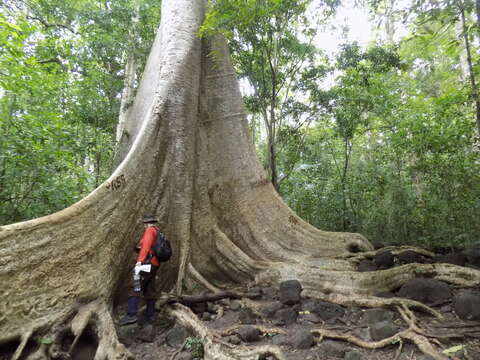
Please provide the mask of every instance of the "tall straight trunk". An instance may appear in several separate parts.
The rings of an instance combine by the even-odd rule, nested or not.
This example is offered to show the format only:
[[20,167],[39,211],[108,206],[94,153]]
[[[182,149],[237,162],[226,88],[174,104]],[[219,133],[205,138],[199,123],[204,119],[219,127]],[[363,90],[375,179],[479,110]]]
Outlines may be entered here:
[[480,41],[480,0],[476,0],[476,7],[477,24],[477,31],[479,39]]
[[467,60],[470,78],[472,97],[474,101],[475,107],[476,120],[478,135],[480,135],[480,97],[477,85],[474,71],[472,61],[471,50],[471,46],[466,25],[465,10],[462,6],[460,12],[463,30],[463,34],[466,52],[467,54]]
[[342,192],[342,206],[343,212],[342,216],[343,220],[342,219],[343,232],[348,228],[349,222],[347,216],[347,186],[346,186],[349,163],[351,152],[351,143],[348,138],[344,138],[344,164],[341,178]]
[[268,140],[269,150],[269,164],[271,177],[271,181],[273,186],[278,193],[279,190],[278,178],[277,167],[277,161],[276,146],[274,137],[271,135]]

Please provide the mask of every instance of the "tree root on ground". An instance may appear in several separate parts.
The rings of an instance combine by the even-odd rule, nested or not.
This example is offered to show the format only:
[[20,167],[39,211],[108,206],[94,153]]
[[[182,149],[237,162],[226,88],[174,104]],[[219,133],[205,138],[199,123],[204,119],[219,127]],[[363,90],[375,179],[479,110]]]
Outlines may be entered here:
[[162,305],[168,304],[179,303],[187,306],[192,305],[197,303],[208,302],[214,302],[223,299],[227,298],[238,299],[253,299],[258,297],[261,295],[258,293],[246,293],[230,291],[221,291],[217,292],[198,295],[185,295],[179,296],[170,293],[162,295],[158,300],[156,305],[157,309],[161,309]]
[[281,349],[277,346],[267,345],[255,346],[251,347],[247,346],[233,346],[225,342],[220,339],[221,334],[211,330],[204,326],[195,314],[188,308],[180,304],[174,304],[167,309],[167,313],[178,321],[182,325],[192,331],[201,338],[204,346],[204,355],[206,360],[230,360],[234,359],[243,360],[255,360],[262,356],[272,356],[278,360],[284,360],[286,359]]
[[447,360],[448,357],[439,352],[432,344],[432,342],[440,345],[436,339],[429,339],[425,332],[417,326],[414,314],[405,306],[397,308],[405,322],[410,326],[407,329],[399,332],[392,336],[379,341],[371,342],[362,340],[350,334],[345,335],[326,329],[315,329],[311,330],[312,334],[319,335],[322,339],[326,337],[346,341],[361,347],[371,349],[378,349],[392,344],[399,343],[399,350],[397,350],[396,357],[400,356],[401,348],[403,345],[403,340],[409,340],[415,344],[424,354],[429,355],[436,360]]
[[340,294],[328,294],[330,295],[318,296],[318,299],[345,306],[357,305],[358,306],[371,308],[388,307],[403,306],[427,313],[439,319],[443,318],[442,314],[434,309],[420,302],[413,300],[402,298],[384,298],[372,296],[366,296],[361,298],[342,295]]
[[[133,355],[128,351],[124,345],[119,342],[113,320],[110,314],[110,310],[106,304],[102,300],[97,300],[87,304],[75,307],[62,317],[57,326],[48,332],[41,333],[46,339],[52,338],[53,340],[45,343],[41,343],[37,349],[27,357],[27,360],[47,360],[54,359],[69,358],[74,351],[78,341],[88,328],[96,337],[98,344],[95,355],[95,360],[109,360],[134,359]],[[31,329],[22,335],[20,343],[11,359],[16,360],[21,357],[26,345],[30,338],[34,335],[36,330],[40,333],[41,329]],[[73,340],[66,351],[66,339],[69,344],[73,336]]]
[[[283,335],[287,334],[287,332],[279,328],[275,327],[270,327],[258,325],[248,325],[257,329],[263,333],[264,334],[283,334]],[[223,336],[227,335],[231,335],[235,333],[235,331],[242,327],[244,325],[236,325],[229,327],[220,331],[217,333]]]
[[191,263],[188,263],[187,268],[188,272],[196,281],[202,285],[207,289],[214,293],[221,292],[221,290],[213,285],[200,274]]

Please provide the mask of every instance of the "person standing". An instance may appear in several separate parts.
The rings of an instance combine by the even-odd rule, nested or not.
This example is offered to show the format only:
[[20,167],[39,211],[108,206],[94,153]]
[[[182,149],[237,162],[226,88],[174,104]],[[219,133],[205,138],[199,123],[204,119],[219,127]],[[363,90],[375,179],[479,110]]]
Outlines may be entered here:
[[[155,216],[149,215],[143,216],[144,230],[143,235],[135,248],[138,252],[137,259],[134,270],[134,276],[139,276],[139,285],[134,279],[132,283],[127,302],[127,313],[120,321],[121,326],[134,323],[138,321],[137,314],[142,292],[146,302],[145,323],[153,323],[155,314],[155,304],[157,296],[155,285],[155,277],[160,264],[152,249],[157,237],[157,232],[160,231],[158,227],[158,221]],[[149,272],[141,271],[141,266],[147,264],[151,265]]]

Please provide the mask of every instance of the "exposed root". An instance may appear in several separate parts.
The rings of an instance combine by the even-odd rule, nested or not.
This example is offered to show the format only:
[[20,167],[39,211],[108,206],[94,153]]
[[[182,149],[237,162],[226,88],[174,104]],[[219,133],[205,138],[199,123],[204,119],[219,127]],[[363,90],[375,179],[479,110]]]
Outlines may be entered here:
[[220,292],[221,290],[213,285],[200,274],[190,262],[187,267],[187,269],[189,273],[193,278],[207,289],[213,292],[214,293]]
[[395,356],[393,360],[398,360],[402,352],[403,346],[403,342],[400,338],[399,345],[399,346],[396,352]]
[[448,358],[436,351],[426,338],[416,333],[411,329],[407,329],[380,341],[370,342],[362,340],[352,335],[347,334],[347,335],[340,334],[326,329],[314,329],[310,331],[315,335],[318,335],[322,338],[331,338],[346,341],[358,346],[369,349],[378,349],[399,342],[403,339],[407,339],[415,343],[422,352],[431,356],[436,360],[447,360]]
[[125,346],[118,341],[115,325],[110,313],[109,308],[106,303],[100,300],[96,300],[80,307],[76,315],[69,324],[69,329],[74,336],[74,340],[69,349],[69,353],[74,352],[75,346],[78,340],[89,326],[95,334],[98,341],[98,346],[95,355],[94,360],[121,360],[134,359],[133,355],[129,352]]
[[23,334],[22,334],[20,343],[15,352],[13,356],[12,355],[12,360],[16,360],[19,359],[28,341],[32,335],[33,331],[34,330],[30,329]]
[[[286,334],[287,332],[279,328],[275,327],[269,327],[258,325],[248,325],[256,328],[264,334]],[[233,334],[237,330],[243,326],[241,325],[235,325],[230,327],[229,327],[218,332],[221,336],[229,335]]]
[[179,296],[172,294],[164,294],[158,299],[156,307],[159,309],[165,304],[169,304],[178,303],[189,306],[197,303],[208,302],[214,302],[225,298],[242,299],[256,298],[260,295],[257,293],[247,293],[228,291],[221,291],[214,293],[210,294],[196,295],[187,295]]
[[263,356],[272,356],[278,360],[284,360],[286,359],[281,349],[276,346],[264,345],[251,347],[245,346],[229,346],[219,339],[219,334],[213,332],[203,325],[201,321],[197,317],[189,308],[179,304],[175,304],[168,308],[168,313],[175,318],[179,323],[193,331],[196,335],[202,338],[204,349],[204,355],[206,360],[231,360],[235,359],[242,360],[255,360]]
[[91,304],[94,312],[93,315],[95,320],[96,330],[99,343],[94,360],[109,360],[134,359],[133,355],[129,352],[125,346],[119,342],[113,320],[108,307],[104,302],[95,302]]
[[39,348],[33,353],[28,356],[27,359],[28,360],[47,360],[51,358],[48,353],[48,345],[46,344],[40,344]]
[[96,306],[86,305],[88,306],[81,307],[79,311],[71,322],[70,326],[73,336],[74,334],[74,339],[68,351],[69,354],[71,354],[84,331],[87,327],[89,322],[90,321],[95,310],[96,310]]
[[224,312],[224,308],[223,306],[219,306],[217,309],[216,316],[215,314],[215,319],[217,319],[217,320],[221,318],[222,316],[223,318]]
[[401,298],[383,298],[372,296],[356,297],[339,294],[330,294],[328,295],[318,296],[319,299],[341,305],[348,306],[354,305],[371,308],[403,306],[414,309],[430,314],[438,319],[442,319],[443,315],[434,309],[420,302],[413,300]]
[[[346,341],[354,344],[358,346],[370,349],[378,349],[394,343],[400,343],[395,358],[399,357],[403,345],[402,340],[409,340],[415,344],[423,353],[429,355],[436,360],[447,360],[448,358],[435,349],[431,342],[427,337],[424,330],[420,329],[416,323],[416,319],[412,311],[403,303],[402,306],[397,308],[405,322],[410,326],[405,330],[401,331],[394,335],[381,341],[371,342],[364,341],[350,334],[343,335],[333,331],[325,329],[316,329],[312,330],[312,334],[319,335],[322,339],[325,337]],[[440,345],[436,339],[433,339],[434,342]]]

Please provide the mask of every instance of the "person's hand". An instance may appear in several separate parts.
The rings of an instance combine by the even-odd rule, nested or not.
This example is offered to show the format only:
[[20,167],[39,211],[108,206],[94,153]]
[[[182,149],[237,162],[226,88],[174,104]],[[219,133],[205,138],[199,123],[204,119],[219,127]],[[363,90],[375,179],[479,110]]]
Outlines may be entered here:
[[142,264],[141,262],[138,262],[135,264],[134,273],[135,271],[135,275],[138,275],[139,274],[141,270],[141,266]]

